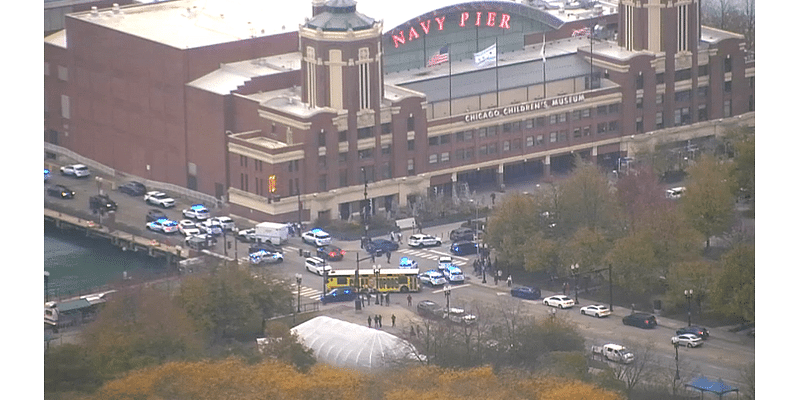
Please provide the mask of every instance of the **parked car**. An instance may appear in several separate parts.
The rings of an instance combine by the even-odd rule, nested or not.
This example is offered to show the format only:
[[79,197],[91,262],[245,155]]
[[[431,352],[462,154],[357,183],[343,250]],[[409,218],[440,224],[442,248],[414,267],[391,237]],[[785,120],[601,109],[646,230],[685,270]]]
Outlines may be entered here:
[[144,196],[144,201],[149,204],[156,205],[166,208],[175,207],[175,200],[166,194],[162,192],[156,191],[149,191]]
[[188,247],[193,249],[198,250],[208,249],[214,246],[217,242],[213,235],[209,235],[201,233],[193,235],[187,236],[184,241],[184,244]]
[[454,283],[462,283],[466,280],[462,270],[456,266],[450,266],[443,270],[442,271],[443,275],[447,278],[449,282]]
[[71,165],[63,166],[60,169],[61,174],[67,176],[72,176],[78,178],[86,177],[90,176],[90,172],[87,166],[82,164],[75,164]]
[[462,241],[451,244],[450,253],[461,256],[465,255],[476,254],[478,253],[478,244],[474,242],[470,241]]
[[672,337],[671,341],[673,345],[678,344],[678,345],[687,346],[688,348],[692,348],[700,346],[703,344],[703,339],[696,335],[689,333],[685,333]]
[[367,253],[372,254],[379,255],[398,250],[399,248],[398,243],[383,239],[374,239],[366,244],[365,249]]
[[572,308],[574,305],[574,300],[573,300],[567,296],[561,295],[553,295],[555,296],[550,296],[543,299],[543,304],[549,306],[561,308]]
[[184,218],[190,219],[194,219],[200,221],[207,220],[210,216],[210,212],[207,207],[202,204],[193,204],[190,208],[182,210],[182,215],[183,213]]
[[51,196],[56,197],[63,199],[71,199],[75,197],[75,192],[63,185],[52,185],[47,188],[47,194]]
[[116,202],[112,200],[109,196],[104,194],[94,195],[89,198],[89,207],[94,213],[99,212],[117,211],[117,206]]
[[251,242],[254,240],[255,234],[255,228],[250,228],[246,229],[241,229],[236,232],[236,239],[241,241],[244,242]]
[[217,223],[222,226],[223,230],[228,231],[234,231],[235,229],[235,221],[231,218],[227,216],[220,216],[218,217],[212,217],[211,220],[212,222]]
[[51,174],[50,170],[45,168],[44,171],[44,181],[48,181],[50,179],[51,175]]
[[475,231],[470,228],[461,227],[451,231],[449,235],[451,242],[466,241],[470,241],[474,240],[475,236]]
[[592,305],[585,306],[580,309],[580,314],[585,315],[594,316],[598,318],[602,317],[606,317],[611,314],[611,310],[605,305],[594,304]]
[[624,325],[628,325],[651,329],[657,327],[657,321],[655,316],[651,314],[647,313],[636,312],[623,317],[622,321]]
[[310,257],[305,259],[305,267],[308,271],[316,274],[322,276],[326,271],[329,272],[331,271],[331,267],[326,261],[321,258],[317,257]]
[[191,236],[200,234],[201,230],[197,226],[194,221],[188,220],[181,220],[178,224],[178,228],[180,233],[188,237]]
[[340,287],[332,290],[326,294],[320,296],[320,300],[322,304],[325,304],[333,302],[351,301],[357,299],[357,292],[353,288],[349,287]]
[[419,248],[421,247],[436,246],[440,246],[442,243],[442,239],[438,237],[430,235],[424,234],[411,234],[408,239],[408,245],[411,247],[415,247]]
[[346,252],[340,248],[336,246],[330,245],[325,245],[323,246],[317,247],[316,252],[317,257],[330,261],[337,261],[342,260]]
[[323,230],[319,228],[315,228],[302,234],[301,238],[303,242],[316,246],[321,246],[331,244],[332,237],[328,233]]
[[168,218],[164,212],[160,210],[156,209],[150,209],[147,214],[146,217],[146,222],[150,222],[155,221],[161,219],[168,219]]
[[160,219],[155,221],[149,222],[146,224],[146,228],[153,231],[160,232],[167,234],[173,233],[178,231],[178,226],[177,222],[172,220],[166,219]]
[[147,191],[145,186],[143,183],[135,181],[131,181],[119,186],[118,190],[123,193],[132,196],[143,196]]
[[438,315],[441,308],[436,302],[429,300],[421,300],[417,305],[417,311],[420,316],[432,318]]
[[700,326],[693,325],[685,327],[676,330],[676,335],[680,335],[689,333],[690,334],[694,334],[702,339],[706,339],[710,336],[710,332],[707,328]]
[[541,298],[541,293],[540,289],[533,287],[522,286],[518,286],[511,289],[511,296],[525,299],[534,300]]
[[439,270],[443,270],[449,267],[454,265],[453,260],[451,256],[439,256],[438,259],[438,268]]
[[196,224],[198,228],[205,233],[215,235],[215,236],[223,234],[223,229],[220,224],[210,220],[205,220]]

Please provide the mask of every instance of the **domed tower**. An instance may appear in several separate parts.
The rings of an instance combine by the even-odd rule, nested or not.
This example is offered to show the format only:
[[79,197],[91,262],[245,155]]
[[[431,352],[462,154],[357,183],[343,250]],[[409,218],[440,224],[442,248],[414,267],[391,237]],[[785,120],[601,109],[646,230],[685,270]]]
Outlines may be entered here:
[[383,24],[356,11],[356,2],[352,0],[329,0],[322,5],[320,0],[312,1],[313,17],[299,28],[299,50],[302,55],[303,101],[313,107],[328,107],[340,110],[345,109],[356,112],[367,109],[379,110],[382,93],[381,36]]

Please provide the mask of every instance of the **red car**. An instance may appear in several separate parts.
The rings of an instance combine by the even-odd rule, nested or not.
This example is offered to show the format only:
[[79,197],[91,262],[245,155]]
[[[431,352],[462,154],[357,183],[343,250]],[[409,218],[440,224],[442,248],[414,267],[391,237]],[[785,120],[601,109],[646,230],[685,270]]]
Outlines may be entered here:
[[316,253],[317,257],[330,261],[337,261],[342,260],[345,254],[345,251],[338,247],[330,245],[325,245],[317,248]]

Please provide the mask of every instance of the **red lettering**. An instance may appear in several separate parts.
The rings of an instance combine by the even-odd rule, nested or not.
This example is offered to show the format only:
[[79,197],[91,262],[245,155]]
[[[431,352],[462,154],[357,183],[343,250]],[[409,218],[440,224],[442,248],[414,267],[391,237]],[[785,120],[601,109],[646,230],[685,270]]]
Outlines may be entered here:
[[481,22],[481,12],[476,12],[476,19],[475,26],[479,26]]
[[509,23],[510,19],[510,15],[506,14],[502,14],[501,17],[501,21],[498,27],[501,28],[510,29]]
[[417,38],[421,37],[419,35],[414,28],[415,27],[411,27],[409,31],[409,36],[408,40],[409,42],[416,38]]
[[405,44],[404,32],[402,31],[401,31],[399,36],[395,35],[392,35],[392,36],[394,43],[395,48],[399,48],[399,44]]
[[425,34],[427,34],[429,33],[430,23],[432,21],[428,20],[424,22],[420,22],[420,26],[421,26]]
[[496,12],[488,12],[487,16],[487,20],[486,25],[489,26],[495,26]]
[[467,12],[462,12],[460,26],[463,27],[465,26],[465,22],[469,19],[469,13]]
[[[436,17],[435,19],[438,24],[440,32],[441,30],[442,32],[445,19],[445,16],[440,17]],[[462,25],[463,27],[463,23],[462,21]],[[463,15],[462,16],[463,18]]]

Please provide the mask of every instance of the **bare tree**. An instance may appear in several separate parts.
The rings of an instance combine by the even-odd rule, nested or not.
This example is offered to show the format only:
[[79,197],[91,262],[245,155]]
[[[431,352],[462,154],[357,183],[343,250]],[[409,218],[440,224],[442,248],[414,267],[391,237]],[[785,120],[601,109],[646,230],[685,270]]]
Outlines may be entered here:
[[614,364],[612,368],[615,378],[620,381],[624,385],[626,392],[629,397],[638,384],[652,379],[656,370],[657,362],[655,358],[654,347],[654,343],[649,343],[634,350],[635,358],[633,362],[629,364]]

